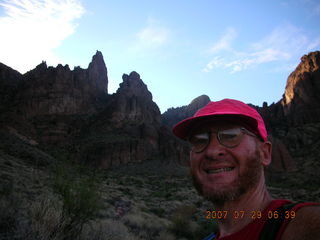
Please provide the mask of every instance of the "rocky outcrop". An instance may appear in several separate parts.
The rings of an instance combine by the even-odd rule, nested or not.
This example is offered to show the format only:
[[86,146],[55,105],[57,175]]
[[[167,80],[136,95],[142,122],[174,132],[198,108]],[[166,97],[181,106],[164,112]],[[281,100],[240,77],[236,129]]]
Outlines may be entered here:
[[50,115],[62,115],[85,114],[95,112],[95,104],[103,95],[107,94],[107,86],[108,84],[107,71],[101,52],[97,51],[96,55],[93,56],[92,61],[89,65],[88,69],[81,69],[80,67],[76,67],[73,71],[70,70],[68,65],[63,66],[60,64],[55,68],[47,66],[45,61],[38,65],[35,69],[28,72],[23,76],[23,82],[17,97],[19,102],[19,110],[27,119],[35,116]]
[[1,63],[0,64],[0,112],[2,113],[8,111],[10,107],[12,107],[14,99],[14,95],[17,90],[18,87],[22,80],[22,75],[18,72],[11,68]]
[[123,81],[120,86],[116,93],[115,98],[116,99],[114,109],[113,117],[114,122],[118,122],[120,125],[123,121],[127,122],[146,123],[151,125],[155,125],[159,127],[160,123],[160,111],[157,105],[153,102],[152,98],[152,94],[148,91],[147,87],[141,79],[139,74],[135,72],[131,72],[130,75],[124,74],[122,77]]
[[[273,148],[273,162],[269,169],[269,172],[288,172],[296,170],[302,176],[309,173],[308,167],[312,163],[314,156],[320,156],[320,147],[318,134],[320,130],[320,99],[319,95],[320,89],[320,52],[316,51],[303,56],[300,63],[292,73],[288,77],[284,95],[280,101],[269,106],[264,105],[262,108],[256,107],[265,120],[269,132],[274,136]],[[293,162],[290,154],[294,158]],[[307,149],[313,149],[312,151]]]
[[[25,128],[30,135],[31,131],[33,136],[39,143],[52,144],[59,143],[63,145],[65,140],[69,139],[78,126],[78,116],[92,114],[96,113],[101,104],[107,96],[107,89],[108,83],[107,70],[101,52],[97,51],[87,69],[82,69],[78,67],[71,71],[68,65],[62,66],[60,63],[56,68],[47,66],[46,62],[43,62],[34,69],[23,75],[7,67],[0,66],[0,78],[5,80],[0,80],[0,84],[4,86],[4,91],[9,92],[9,97],[3,97],[1,106],[6,106],[6,110],[2,110],[3,114],[7,119],[3,121],[10,127],[23,131],[22,125],[29,125]],[[13,91],[7,91],[8,87]]]
[[320,98],[319,94],[320,90],[320,51],[316,51],[303,56],[301,59],[301,62],[297,67],[294,72],[292,72],[288,78],[287,83],[283,97],[281,103],[283,107],[284,113],[288,120],[290,125],[297,125],[305,123],[315,122],[319,121],[320,117]]
[[171,128],[177,123],[185,118],[193,116],[197,110],[205,106],[210,100],[210,98],[206,95],[202,95],[192,100],[191,103],[185,106],[175,108],[171,108],[162,114],[162,120],[165,125],[170,128]]
[[83,146],[84,151],[80,154],[86,162],[106,168],[114,167],[131,162],[141,162],[159,155],[162,148],[162,142],[170,141],[171,136],[165,139],[160,138],[163,134],[161,128],[161,116],[159,108],[152,100],[152,96],[147,87],[141,79],[139,74],[132,71],[129,75],[125,74],[122,76],[123,81],[116,93],[111,96],[105,109],[95,118],[94,123],[90,126],[85,138],[89,138]]
[[1,106],[6,106],[10,102],[10,111],[2,111],[1,116],[4,130],[31,145],[44,145],[67,149],[74,160],[83,161],[95,166],[106,168],[114,167],[128,163],[145,161],[160,155],[162,158],[182,160],[183,152],[183,146],[174,138],[169,130],[162,126],[160,109],[152,99],[152,95],[138,73],[134,72],[122,75],[123,81],[115,94],[109,95],[107,89],[108,83],[107,70],[101,52],[97,51],[87,69],[76,67],[71,71],[67,65],[63,66],[59,64],[56,68],[47,66],[44,61],[34,69],[22,75],[8,67],[0,65],[0,85],[8,92],[12,92],[11,97],[1,98]]

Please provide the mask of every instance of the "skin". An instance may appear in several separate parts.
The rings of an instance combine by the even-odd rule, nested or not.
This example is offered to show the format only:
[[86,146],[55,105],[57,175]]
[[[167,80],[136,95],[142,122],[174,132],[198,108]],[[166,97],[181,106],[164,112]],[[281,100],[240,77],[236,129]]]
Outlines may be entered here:
[[[226,211],[229,213],[236,211],[243,211],[247,213],[242,219],[236,219],[231,216],[218,221],[220,238],[234,233],[240,230],[253,220],[250,216],[251,210],[260,211],[266,208],[272,199],[266,188],[263,168],[271,163],[271,153],[272,147],[270,142],[262,142],[255,137],[244,134],[244,135],[239,145],[233,148],[228,148],[223,146],[218,142],[215,134],[213,134],[210,143],[204,151],[199,153],[190,152],[191,173],[197,192],[213,202],[216,211]],[[283,235],[282,240],[305,239],[320,239],[319,234],[320,223],[319,216],[319,207],[304,207],[297,211],[297,216],[289,224]],[[213,131],[235,127],[239,127],[239,125],[225,122],[210,122],[193,130],[198,132],[204,130],[209,131]],[[232,171],[227,171],[216,173],[208,173],[208,170],[216,169],[230,167]],[[307,231],[318,234],[312,234],[319,237],[300,238]],[[319,225],[312,224],[313,220]],[[302,220],[306,224],[300,224]]]

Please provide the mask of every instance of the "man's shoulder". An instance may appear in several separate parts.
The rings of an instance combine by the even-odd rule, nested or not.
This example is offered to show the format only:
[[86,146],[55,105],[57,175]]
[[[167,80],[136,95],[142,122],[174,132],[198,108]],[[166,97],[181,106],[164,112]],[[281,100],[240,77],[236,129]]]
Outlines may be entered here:
[[295,216],[288,224],[282,235],[281,240],[316,240],[320,239],[320,202],[319,205],[309,205],[303,206],[295,211]]

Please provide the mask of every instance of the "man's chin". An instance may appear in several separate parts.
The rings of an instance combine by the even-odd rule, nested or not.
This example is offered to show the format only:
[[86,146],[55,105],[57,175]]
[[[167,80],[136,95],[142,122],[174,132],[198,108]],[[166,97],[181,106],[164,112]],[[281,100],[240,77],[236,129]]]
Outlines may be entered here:
[[212,189],[204,187],[203,187],[202,191],[203,197],[217,205],[219,204],[220,205],[226,203],[224,202],[228,202],[233,201],[241,196],[245,191],[240,189],[241,188],[227,188],[216,190],[218,189]]
[[194,176],[193,179],[193,184],[199,194],[208,200],[217,205],[220,205],[226,202],[232,201],[236,199],[242,195],[245,191],[245,189],[243,189],[236,183],[229,184],[229,186],[222,186],[218,188],[213,188],[212,186],[208,186],[201,184]]

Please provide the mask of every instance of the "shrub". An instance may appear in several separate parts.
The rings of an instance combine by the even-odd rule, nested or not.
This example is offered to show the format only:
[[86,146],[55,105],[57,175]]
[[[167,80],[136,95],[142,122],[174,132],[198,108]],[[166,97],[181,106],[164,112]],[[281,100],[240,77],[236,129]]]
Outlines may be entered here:
[[194,239],[195,235],[195,230],[191,221],[192,215],[197,211],[195,207],[192,205],[182,205],[175,210],[172,216],[172,223],[169,227],[169,231],[173,233],[178,237],[183,237],[189,239]]
[[140,239],[150,239],[150,240],[155,238],[163,228],[163,225],[159,218],[155,217],[156,216],[139,212],[141,213],[130,214],[123,216],[123,220],[125,224],[130,230],[131,232],[135,233],[135,235],[140,237]]
[[62,202],[62,216],[67,222],[65,228],[65,233],[70,239],[74,239],[79,233],[86,222],[96,218],[99,211],[103,207],[99,190],[99,176],[93,172],[85,171],[82,167],[75,164],[71,165],[62,162],[56,165],[53,188],[60,197]]

